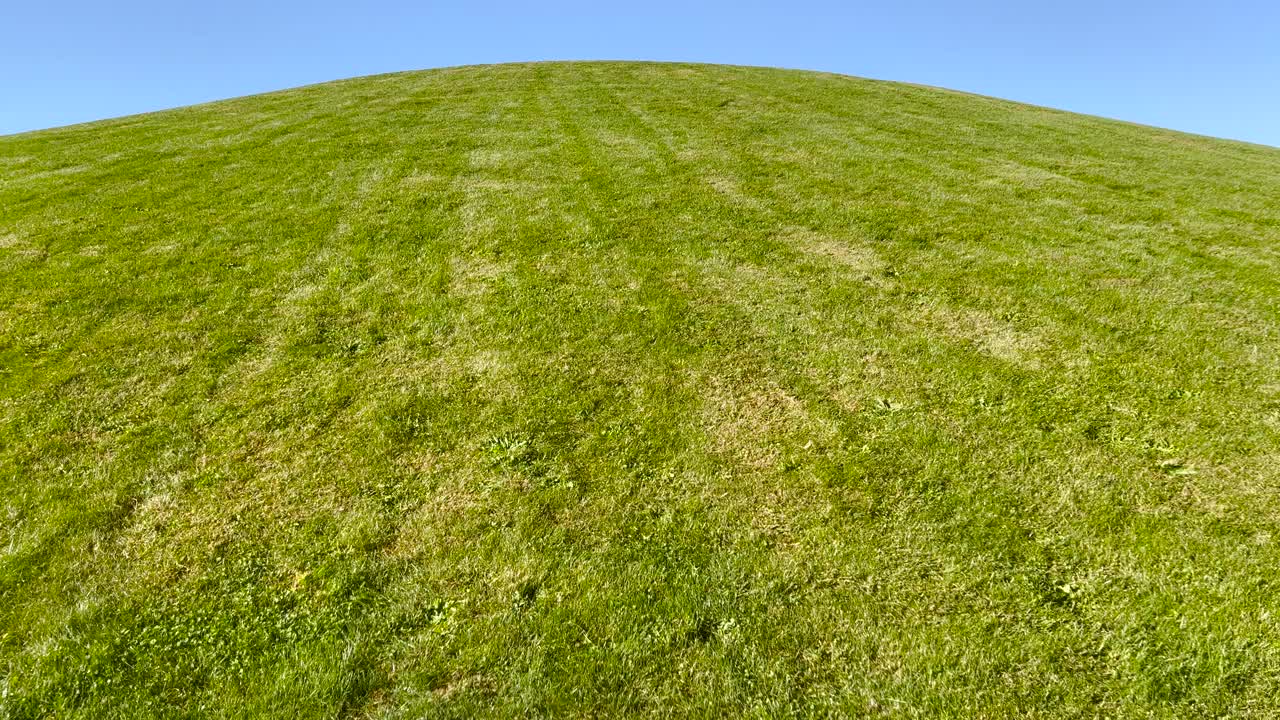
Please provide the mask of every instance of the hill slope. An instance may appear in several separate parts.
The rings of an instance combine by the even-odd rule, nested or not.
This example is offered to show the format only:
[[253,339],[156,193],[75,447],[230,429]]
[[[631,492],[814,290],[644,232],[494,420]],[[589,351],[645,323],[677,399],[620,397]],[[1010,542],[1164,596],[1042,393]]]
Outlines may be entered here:
[[0,140],[0,716],[447,716],[616,713],[946,716],[1273,716],[1279,711],[1280,423],[1280,152],[938,90],[803,72],[705,66],[590,63],[477,67],[367,78]]

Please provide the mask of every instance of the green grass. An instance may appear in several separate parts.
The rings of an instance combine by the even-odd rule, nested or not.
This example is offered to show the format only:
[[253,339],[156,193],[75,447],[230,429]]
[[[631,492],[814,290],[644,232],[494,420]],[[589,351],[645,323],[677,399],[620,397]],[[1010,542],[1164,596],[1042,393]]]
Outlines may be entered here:
[[691,65],[588,63],[476,67],[375,77],[0,139],[0,716],[9,718],[614,716],[1277,717],[1280,705],[1280,152],[928,88],[803,72]]

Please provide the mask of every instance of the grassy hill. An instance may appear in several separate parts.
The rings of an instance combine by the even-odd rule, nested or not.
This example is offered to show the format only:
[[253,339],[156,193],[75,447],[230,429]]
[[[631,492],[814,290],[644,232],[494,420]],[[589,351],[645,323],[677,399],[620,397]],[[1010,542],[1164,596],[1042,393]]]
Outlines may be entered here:
[[940,90],[806,72],[691,65],[588,63],[473,67],[367,78],[0,139],[0,717],[458,717],[497,716],[1276,717],[1280,702],[1280,152]]

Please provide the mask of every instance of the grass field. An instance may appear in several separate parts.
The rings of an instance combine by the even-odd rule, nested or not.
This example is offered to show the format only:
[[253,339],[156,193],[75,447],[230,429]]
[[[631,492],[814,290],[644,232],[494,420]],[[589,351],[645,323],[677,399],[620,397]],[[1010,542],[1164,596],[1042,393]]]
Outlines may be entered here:
[[263,717],[699,716],[1274,718],[1280,708],[1280,150],[1197,137],[941,90],[804,72],[693,65],[586,63],[475,67],[365,78],[0,140],[0,718]]

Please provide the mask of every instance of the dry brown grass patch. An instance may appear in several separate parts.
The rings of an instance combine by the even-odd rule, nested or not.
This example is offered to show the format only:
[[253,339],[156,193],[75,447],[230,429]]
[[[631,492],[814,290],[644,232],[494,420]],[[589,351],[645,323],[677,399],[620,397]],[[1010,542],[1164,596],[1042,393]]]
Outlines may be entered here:
[[923,315],[927,323],[935,330],[950,338],[962,340],[974,346],[983,353],[1010,363],[1031,367],[1039,366],[1037,355],[1043,350],[1043,342],[1037,335],[1020,330],[1009,323],[974,310],[937,305],[930,305],[925,308]]
[[785,389],[770,381],[749,387],[735,387],[714,379],[707,392],[706,419],[712,445],[715,452],[749,468],[760,470],[778,467],[781,459],[781,446],[789,440],[803,444],[805,437],[811,441],[824,439],[832,430],[812,418],[803,402]]
[[783,236],[783,240],[808,256],[823,262],[840,266],[874,278],[885,265],[877,253],[870,247],[854,242],[835,238],[809,230],[796,228],[789,231]]

